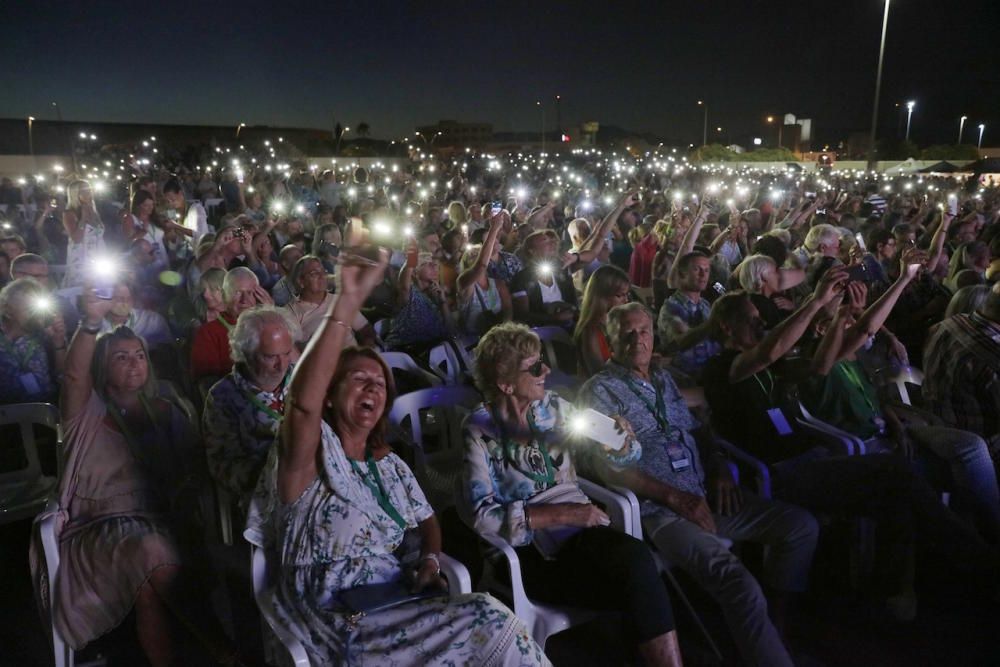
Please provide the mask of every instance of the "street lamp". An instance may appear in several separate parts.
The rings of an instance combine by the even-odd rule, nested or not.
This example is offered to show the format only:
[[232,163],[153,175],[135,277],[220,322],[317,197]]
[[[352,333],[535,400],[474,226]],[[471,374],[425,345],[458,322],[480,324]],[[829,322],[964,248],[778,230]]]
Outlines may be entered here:
[[36,119],[32,116],[27,116],[27,124],[29,144],[29,150],[32,160],[33,170],[37,171],[37,168],[35,164],[35,160],[33,144],[33,123]]
[[536,101],[536,106],[540,109],[541,115],[541,148],[542,152],[545,152],[545,109],[541,102],[542,101]]
[[238,139],[240,134],[241,129],[246,126],[246,124],[241,122],[238,126],[236,130],[236,139]]
[[962,135],[964,127],[965,122],[968,117],[964,115],[960,117],[960,122],[957,145],[961,145]]
[[911,122],[912,113],[915,106],[915,101],[908,101],[906,104],[908,114],[907,117],[907,123],[905,136],[905,140],[909,141]]
[[985,126],[985,124],[979,124],[978,129],[979,127],[979,137],[978,139],[977,148],[981,149],[983,137]]
[[[777,139],[777,147],[780,149],[782,146],[782,134],[784,122],[782,118],[782,121],[778,123],[777,128],[778,128]],[[771,124],[775,121],[775,117],[771,116],[767,116],[767,123]]]
[[878,61],[876,82],[869,141],[870,145],[869,150],[869,166],[874,168],[875,156],[875,147],[878,107],[879,101],[886,36],[889,14],[890,0],[885,0],[884,13]]
[[704,107],[703,124],[703,146],[708,144],[707,143],[708,110],[707,103],[701,100],[697,100],[697,104]]

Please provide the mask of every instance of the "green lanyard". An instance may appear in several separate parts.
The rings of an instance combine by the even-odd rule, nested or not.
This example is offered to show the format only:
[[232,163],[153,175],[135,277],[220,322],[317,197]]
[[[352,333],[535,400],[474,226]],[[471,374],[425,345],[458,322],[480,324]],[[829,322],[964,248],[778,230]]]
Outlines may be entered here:
[[23,354],[18,354],[13,342],[7,339],[6,336],[0,335],[0,348],[16,360],[18,365],[18,370],[28,370],[26,367],[35,353],[39,346],[38,340],[29,339]]
[[225,319],[224,315],[220,313],[217,319],[223,326],[227,332],[231,332],[234,326]]
[[[536,444],[542,455],[546,470],[545,476],[531,471],[521,471],[537,483],[543,484],[546,489],[555,484],[555,470],[544,439],[535,438],[537,430],[529,409],[528,417],[529,427],[532,433],[532,442]],[[493,410],[493,419],[499,431],[505,459],[514,462],[514,449],[517,445],[513,440],[507,437],[505,430],[497,412]]]
[[843,372],[851,384],[856,387],[869,408],[874,414],[878,414],[878,410],[869,397],[862,380],[855,369],[850,362],[843,362],[840,365]]
[[[134,435],[128,427],[124,420],[119,408],[109,399],[106,402],[107,412],[111,415],[119,430],[125,438],[135,458],[145,463],[147,462],[145,458],[142,454],[142,450]],[[158,437],[163,436],[158,425],[145,395],[139,394],[140,401]]]
[[773,398],[773,393],[775,386],[775,380],[770,370],[766,368],[764,371],[768,378],[771,386],[770,390],[766,389],[763,382],[759,378],[757,372],[752,376],[758,384],[767,399],[769,405],[773,406],[774,401]]
[[647,407],[653,414],[658,424],[663,431],[668,434],[672,431],[667,414],[665,400],[661,391],[655,382],[655,378],[651,378],[654,382],[651,382],[656,398],[655,406],[651,403],[646,395],[640,391],[640,388],[629,374],[625,380],[630,389]]
[[[284,416],[259,399],[259,397],[248,390],[241,388],[241,391],[252,404],[260,410],[276,421],[280,423]],[[278,391],[283,390],[289,378],[289,374],[287,372]]]
[[377,466],[370,451],[366,453],[366,458],[369,475],[365,475],[355,460],[348,458],[353,469],[369,489],[383,510],[401,529],[406,529],[406,522],[393,505],[385,492]]

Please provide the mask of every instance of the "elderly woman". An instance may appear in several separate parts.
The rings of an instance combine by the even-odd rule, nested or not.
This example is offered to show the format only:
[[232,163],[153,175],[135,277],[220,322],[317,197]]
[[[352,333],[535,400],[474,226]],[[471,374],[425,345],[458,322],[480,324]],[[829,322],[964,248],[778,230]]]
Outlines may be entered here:
[[[364,593],[363,587],[410,580],[414,590],[428,592],[445,586],[438,563],[441,537],[438,523],[411,471],[385,444],[386,416],[395,394],[391,374],[375,351],[344,347],[349,326],[372,289],[380,282],[386,265],[384,255],[376,262],[361,264],[349,258],[341,265],[341,297],[332,305],[292,376],[277,445],[272,450],[253,497],[246,538],[280,556],[280,573],[276,588],[275,611],[279,622],[304,643],[313,663],[328,665],[396,664],[527,665],[548,664],[537,645],[529,638],[523,625],[506,609],[489,596],[474,594],[449,599],[439,596],[407,601],[374,613],[358,615],[350,600]],[[417,539],[415,567],[408,558],[412,540],[403,540],[407,533]]]
[[53,400],[57,392],[56,376],[63,371],[66,355],[65,324],[55,301],[35,279],[19,278],[9,283],[0,290],[0,404],[34,401],[48,402]]
[[578,486],[575,460],[580,454],[599,467],[604,456],[620,466],[639,460],[641,448],[632,438],[620,453],[575,449],[566,438],[565,423],[570,405],[543,387],[548,368],[541,359],[539,337],[523,325],[507,323],[491,328],[476,347],[476,382],[487,401],[467,419],[464,429],[466,443],[459,507],[464,520],[480,534],[499,535],[517,549],[527,595],[548,602],[623,612],[624,626],[638,644],[640,654],[648,666],[681,664],[670,602],[647,547],[640,541],[609,528],[610,518],[584,495]]
[[[206,614],[204,600],[197,598],[184,553],[191,543],[180,538],[188,533],[187,521],[194,511],[189,502],[198,495],[200,473],[194,435],[180,411],[154,395],[155,380],[148,362],[145,342],[125,326],[97,338],[103,320],[113,306],[111,301],[99,299],[88,289],[82,297],[82,320],[69,348],[60,403],[61,421],[65,436],[64,469],[59,481],[57,535],[60,559],[59,576],[50,583],[54,592],[53,622],[60,635],[76,650],[117,627],[134,608],[139,642],[152,666],[178,664],[178,648],[194,636],[214,660],[232,665],[234,657],[215,621]],[[37,548],[32,557],[36,574],[45,570]]]
[[420,354],[451,335],[451,313],[444,291],[439,282],[440,272],[438,261],[428,252],[417,252],[416,243],[411,243],[407,253],[407,261],[399,275],[397,285],[397,304],[399,309],[393,317],[389,333],[385,337],[385,343],[391,349]]
[[294,343],[302,338],[298,324],[284,311],[267,305],[241,313],[230,335],[230,350],[234,365],[233,370],[212,387],[207,397],[203,417],[203,429],[209,472],[218,485],[240,500],[240,506],[246,507],[279,427],[291,366],[299,354]]
[[[308,341],[318,329],[325,314],[336,301],[337,296],[327,291],[327,274],[319,257],[312,255],[304,255],[297,261],[290,275],[291,283],[295,286],[297,295],[286,307],[286,311],[302,330],[302,341]],[[358,313],[351,325],[348,341],[351,345],[357,344],[356,335],[365,345],[375,340],[375,335],[372,327],[364,316]]]
[[558,240],[546,231],[535,231],[524,239],[521,251],[525,267],[514,278],[510,286],[515,320],[534,326],[553,325],[571,329],[576,318],[577,295],[571,277],[565,269],[577,261],[574,255],[560,257],[558,253]]

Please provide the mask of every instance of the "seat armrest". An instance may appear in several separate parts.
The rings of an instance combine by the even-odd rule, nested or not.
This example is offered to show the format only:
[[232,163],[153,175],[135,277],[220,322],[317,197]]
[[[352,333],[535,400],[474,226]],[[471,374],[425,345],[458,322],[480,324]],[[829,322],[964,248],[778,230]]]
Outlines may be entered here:
[[617,485],[608,485],[608,488],[615,493],[623,497],[629,505],[632,517],[632,531],[630,535],[638,539],[642,539],[643,533],[639,500],[634,492],[626,487]]
[[770,499],[772,494],[770,472],[768,466],[763,462],[742,450],[735,445],[728,441],[720,438],[716,438],[716,442],[723,451],[731,458],[746,465],[754,470],[757,479],[758,493],[761,497]]
[[628,501],[622,496],[591,481],[581,477],[578,481],[581,490],[591,499],[603,505],[613,527],[629,535],[633,535],[633,522],[631,508]]
[[497,535],[491,534],[479,534],[479,537],[491,547],[489,556],[498,556],[504,558],[509,573],[512,601],[515,614],[521,615],[521,610],[529,608],[531,604],[524,589],[521,574],[519,559],[514,549],[507,540]]
[[472,592],[471,577],[466,567],[460,562],[444,553],[439,553],[439,560],[441,571],[448,581],[450,593],[452,597]]
[[810,416],[797,418],[798,423],[804,431],[812,435],[835,454],[849,456],[865,454],[865,448],[863,442],[855,436],[849,433],[815,418]]

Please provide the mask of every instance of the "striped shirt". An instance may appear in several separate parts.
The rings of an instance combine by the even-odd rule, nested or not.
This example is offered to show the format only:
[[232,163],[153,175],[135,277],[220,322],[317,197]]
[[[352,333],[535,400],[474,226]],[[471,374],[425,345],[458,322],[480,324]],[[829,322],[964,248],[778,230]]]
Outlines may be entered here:
[[922,393],[930,408],[950,425],[979,434],[989,442],[993,450],[1000,444],[1000,323],[989,320],[978,313],[957,315],[943,321],[931,330],[924,354],[924,369],[925,377]]

